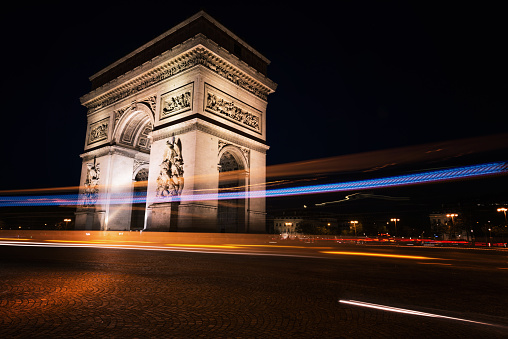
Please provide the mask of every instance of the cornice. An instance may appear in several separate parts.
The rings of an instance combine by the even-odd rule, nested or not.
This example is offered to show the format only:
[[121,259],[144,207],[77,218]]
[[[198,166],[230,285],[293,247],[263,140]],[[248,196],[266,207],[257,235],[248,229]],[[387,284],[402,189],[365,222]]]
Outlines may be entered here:
[[101,157],[101,156],[117,154],[132,158],[137,158],[139,152],[134,149],[130,149],[118,146],[112,146],[107,144],[101,147],[84,153],[79,156],[85,161],[89,161],[95,157]]
[[216,126],[200,119],[193,119],[192,121],[188,121],[155,131],[152,132],[152,142],[169,138],[176,135],[179,135],[194,131],[201,131],[242,147],[245,147],[265,154],[269,148],[267,145],[248,138],[242,138],[237,136],[237,134]]
[[88,108],[88,114],[104,108],[172,77],[180,74],[200,65],[266,101],[268,94],[273,93],[277,87],[275,83],[236,57],[220,47],[202,34],[198,34],[197,36],[154,58],[150,61],[130,71],[110,82],[85,95],[80,98],[82,105]]

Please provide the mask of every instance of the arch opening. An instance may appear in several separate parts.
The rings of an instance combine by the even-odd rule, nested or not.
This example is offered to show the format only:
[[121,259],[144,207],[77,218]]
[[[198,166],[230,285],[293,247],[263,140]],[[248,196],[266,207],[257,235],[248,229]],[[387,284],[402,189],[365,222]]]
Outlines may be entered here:
[[[148,159],[147,154],[150,154],[151,145],[150,134],[153,129],[153,114],[150,108],[144,103],[139,103],[133,102],[129,108],[122,112],[120,110],[115,113],[115,126],[113,134],[114,138],[113,140],[116,145],[130,150],[123,155],[116,155],[135,159],[132,170],[132,182],[131,190],[133,198],[131,204],[129,230],[140,230],[144,229],[146,216],[146,203],[136,198],[146,196],[148,175]],[[124,218],[129,220],[128,213]],[[130,169],[126,168],[124,170],[128,171]]]
[[129,148],[133,148],[144,153],[150,153],[150,140],[149,135],[153,128],[153,118],[150,109],[143,104],[137,104],[136,107],[129,109],[121,116],[117,117],[115,125],[114,138],[115,143]]
[[[246,182],[247,178],[243,159],[232,150],[229,150],[222,153],[219,160],[219,182],[218,187],[219,193],[236,192],[245,192],[246,188]],[[218,201],[218,222],[219,232],[226,233],[241,233],[246,231],[245,210],[245,199],[226,199]]]
[[147,188],[148,172],[148,168],[141,168],[136,175],[134,180],[133,195],[133,201],[131,209],[131,217],[130,230],[141,230],[144,228],[145,220],[146,203],[142,202],[136,202],[136,197],[143,196],[146,192]]

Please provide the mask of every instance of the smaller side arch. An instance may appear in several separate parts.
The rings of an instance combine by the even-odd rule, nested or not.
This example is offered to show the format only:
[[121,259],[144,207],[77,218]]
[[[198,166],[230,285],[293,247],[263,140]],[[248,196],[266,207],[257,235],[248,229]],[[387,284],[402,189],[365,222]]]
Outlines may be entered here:
[[[219,193],[233,192],[242,194],[248,190],[249,177],[248,176],[248,162],[244,154],[240,148],[233,145],[226,145],[219,151],[218,158],[218,166],[219,174],[218,187]],[[222,233],[243,233],[248,231],[248,223],[246,219],[248,203],[248,199],[239,197],[231,199],[219,199],[218,204],[218,231]]]
[[245,155],[241,150],[239,147],[232,145],[227,145],[223,147],[219,150],[218,157],[218,162],[219,172],[223,172],[228,170],[224,169],[221,169],[221,165],[220,164],[221,160],[225,154],[230,154],[232,155],[240,167],[236,170],[243,170],[248,172],[249,167],[249,163],[248,160]]

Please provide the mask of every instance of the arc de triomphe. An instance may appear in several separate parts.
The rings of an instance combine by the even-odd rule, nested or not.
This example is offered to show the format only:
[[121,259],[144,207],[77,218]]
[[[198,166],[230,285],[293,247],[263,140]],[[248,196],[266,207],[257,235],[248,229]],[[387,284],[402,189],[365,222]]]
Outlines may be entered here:
[[192,198],[198,196],[213,196],[219,192],[247,193],[252,190],[265,189],[266,163],[266,111],[268,94],[275,92],[276,86],[265,74],[270,61],[204,12],[200,12],[90,77],[92,90],[81,98],[81,103],[88,109],[86,138],[81,177],[80,201],[76,213],[76,229],[105,230],[203,231],[216,232],[265,232],[265,197],[225,200]]

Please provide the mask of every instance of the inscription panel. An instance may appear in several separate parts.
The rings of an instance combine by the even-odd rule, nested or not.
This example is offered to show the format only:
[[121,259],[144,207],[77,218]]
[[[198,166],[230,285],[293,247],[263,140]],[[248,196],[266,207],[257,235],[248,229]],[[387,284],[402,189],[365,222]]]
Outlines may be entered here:
[[193,83],[191,83],[166,93],[161,96],[161,107],[160,111],[159,120],[161,120],[192,109],[193,91]]
[[88,144],[91,144],[108,138],[108,134],[109,118],[106,118],[91,124],[90,127],[88,139]]
[[204,109],[209,112],[214,114],[261,134],[262,132],[262,113],[258,110],[210,85],[205,83]]

